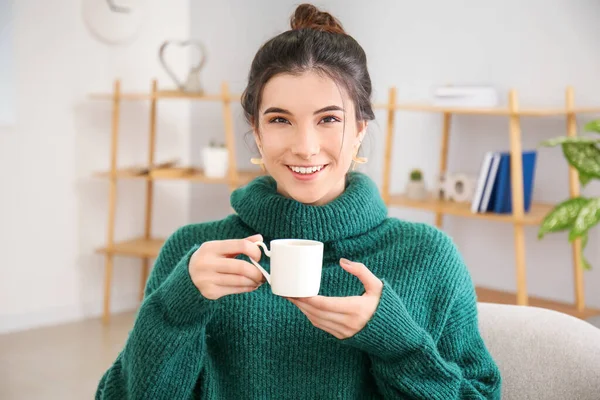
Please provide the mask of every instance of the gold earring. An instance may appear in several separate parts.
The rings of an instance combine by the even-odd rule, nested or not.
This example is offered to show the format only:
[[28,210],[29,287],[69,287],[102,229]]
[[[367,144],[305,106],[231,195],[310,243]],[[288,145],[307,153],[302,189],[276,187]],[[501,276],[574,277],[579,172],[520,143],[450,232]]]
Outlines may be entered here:
[[368,162],[368,159],[364,157],[358,157],[358,153],[360,149],[362,143],[360,140],[359,143],[355,146],[356,150],[353,156],[352,161],[352,165],[351,170],[354,171],[356,167],[357,164],[364,164]]
[[352,171],[356,170],[355,169],[357,164],[364,164],[368,162],[368,158],[362,157],[358,157],[358,150],[353,157],[352,161]]
[[262,158],[252,158],[251,157],[250,162],[255,165],[260,165],[262,171],[265,172],[266,172],[266,170],[264,166],[264,162]]

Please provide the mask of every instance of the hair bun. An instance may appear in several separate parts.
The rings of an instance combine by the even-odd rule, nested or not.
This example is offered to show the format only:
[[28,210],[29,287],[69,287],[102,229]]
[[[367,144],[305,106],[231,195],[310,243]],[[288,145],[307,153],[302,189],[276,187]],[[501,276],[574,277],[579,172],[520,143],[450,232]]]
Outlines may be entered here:
[[295,30],[300,29],[312,29],[326,32],[346,34],[340,22],[329,13],[321,11],[311,4],[301,4],[296,9],[293,16],[291,18],[291,28]]

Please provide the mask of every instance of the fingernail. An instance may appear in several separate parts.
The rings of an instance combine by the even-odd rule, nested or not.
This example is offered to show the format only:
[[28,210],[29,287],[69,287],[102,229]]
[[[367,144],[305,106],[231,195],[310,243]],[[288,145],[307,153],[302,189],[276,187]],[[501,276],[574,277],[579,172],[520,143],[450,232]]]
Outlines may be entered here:
[[348,259],[342,258],[340,259],[340,263],[348,266],[350,265],[350,261]]

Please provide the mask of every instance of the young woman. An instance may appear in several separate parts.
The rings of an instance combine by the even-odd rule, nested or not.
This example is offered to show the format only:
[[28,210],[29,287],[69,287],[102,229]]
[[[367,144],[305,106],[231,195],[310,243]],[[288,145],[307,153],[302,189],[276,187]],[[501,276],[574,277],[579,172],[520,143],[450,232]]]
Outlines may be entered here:
[[[370,101],[371,85],[364,51],[352,37],[346,34],[336,19],[310,5],[299,5],[291,19],[291,29],[263,44],[253,61],[242,103],[267,174],[232,193],[231,203],[236,213],[222,220],[181,227],[165,242],[147,285],[146,295],[124,349],[100,381],[96,399],[368,399],[372,398],[449,399],[499,399],[502,378],[479,333],[475,291],[470,275],[450,237],[433,227],[386,217],[388,212],[374,183],[365,175],[351,170],[369,121],[375,119]],[[249,259],[260,260],[262,252],[253,242],[282,238],[312,239],[325,243],[320,296],[295,299],[276,296]],[[260,263],[268,269],[267,257]]]

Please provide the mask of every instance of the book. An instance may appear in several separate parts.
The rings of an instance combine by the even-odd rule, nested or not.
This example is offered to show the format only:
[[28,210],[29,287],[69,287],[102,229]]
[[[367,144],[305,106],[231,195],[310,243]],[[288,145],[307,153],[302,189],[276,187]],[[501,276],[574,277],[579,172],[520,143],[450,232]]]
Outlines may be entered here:
[[463,85],[461,86],[444,86],[436,87],[433,92],[433,97],[432,101],[433,105],[443,107],[459,107],[492,108],[498,106],[498,94],[494,87],[486,86],[477,86]]
[[484,190],[483,198],[479,208],[479,212],[488,212],[491,197],[496,180],[497,174],[499,167],[501,158],[501,154],[497,152],[493,153],[492,158],[490,169],[486,182]]
[[[510,156],[510,152],[502,152],[500,155],[500,162],[498,168],[497,176],[491,196],[491,203],[488,207],[488,211],[504,214],[507,213],[512,213],[512,198],[511,177]],[[534,184],[537,153],[535,150],[522,152],[524,208],[525,212],[529,212],[532,202],[532,193]]]
[[471,211],[476,214],[479,211],[483,196],[486,183],[490,170],[492,160],[494,152],[486,152],[482,161],[480,171],[478,178],[474,196],[471,205]]

